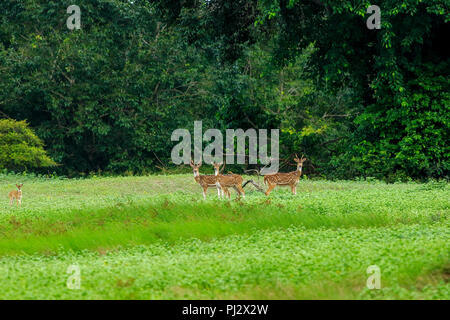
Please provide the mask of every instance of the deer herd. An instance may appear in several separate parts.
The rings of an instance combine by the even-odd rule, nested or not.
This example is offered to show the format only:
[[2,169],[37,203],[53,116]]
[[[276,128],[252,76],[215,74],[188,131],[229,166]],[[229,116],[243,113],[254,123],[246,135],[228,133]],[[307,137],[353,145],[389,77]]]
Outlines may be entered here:
[[[239,196],[245,197],[245,193],[244,188],[246,184],[253,181],[249,180],[243,184],[243,179],[241,175],[231,173],[229,174],[220,174],[222,164],[217,163],[213,163],[214,171],[214,175],[201,175],[199,171],[202,163],[195,164],[191,159],[190,166],[192,167],[195,181],[202,187],[204,200],[205,199],[208,188],[216,188],[219,199],[226,196],[229,200],[231,198],[229,188],[232,188],[236,190]],[[296,154],[294,160],[296,163],[298,168],[294,171],[285,173],[279,173],[269,174],[264,176],[264,182],[268,187],[265,194],[267,197],[276,186],[290,186],[292,192],[295,196],[297,185],[302,174],[302,169],[303,163],[307,160],[302,156],[300,159]],[[22,199],[22,189],[23,184],[16,184],[17,190],[9,192],[10,205],[12,205],[14,200],[16,200],[17,205],[21,205]]]
[[[221,163],[213,163],[214,171],[214,175],[201,175],[199,171],[202,163],[195,164],[191,159],[190,166],[192,167],[195,181],[202,187],[204,200],[206,198],[207,188],[216,188],[219,199],[226,195],[229,199],[230,197],[229,188],[234,188],[237,192],[239,196],[245,197],[244,187],[248,183],[252,181],[250,180],[243,184],[243,179],[240,175],[231,173],[225,175],[220,173]],[[264,176],[264,184],[269,186],[265,194],[267,197],[276,186],[290,186],[292,192],[295,196],[297,185],[302,174],[303,163],[307,160],[302,156],[300,159],[296,154],[294,160],[296,163],[298,168],[294,171],[285,173],[279,173],[269,174]]]

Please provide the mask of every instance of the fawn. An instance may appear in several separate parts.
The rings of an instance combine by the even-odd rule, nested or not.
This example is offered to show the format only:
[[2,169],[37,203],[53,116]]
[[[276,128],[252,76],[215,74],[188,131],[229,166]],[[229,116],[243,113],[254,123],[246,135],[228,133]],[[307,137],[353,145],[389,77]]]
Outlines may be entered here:
[[282,186],[290,186],[293,194],[296,195],[296,188],[302,173],[302,168],[303,164],[307,159],[302,156],[300,159],[298,157],[296,153],[294,160],[297,164],[297,170],[292,172],[284,173],[278,173],[266,175],[264,178],[264,184],[268,184],[268,188],[265,194],[267,197],[270,193],[277,185]]
[[197,183],[203,188],[203,196],[205,200],[206,198],[206,193],[208,188],[215,187],[217,188],[218,196],[220,199],[221,195],[221,187],[215,175],[200,175],[199,170],[201,166],[201,162],[198,164],[194,164],[194,163],[191,159],[190,165],[193,169],[194,178]]
[[230,197],[230,193],[228,189],[230,187],[232,187],[238,192],[239,196],[243,195],[243,198],[245,198],[245,194],[244,190],[242,186],[243,178],[239,175],[235,174],[231,174],[225,175],[220,174],[220,168],[223,164],[215,163],[213,164],[214,168],[215,175],[217,178],[222,191],[222,196],[224,192],[226,194],[229,199]]
[[21,205],[22,197],[22,192],[21,188],[23,185],[23,183],[19,185],[16,184],[16,187],[19,189],[9,192],[10,205],[14,204],[13,203],[13,199],[16,199],[17,203],[17,205]]

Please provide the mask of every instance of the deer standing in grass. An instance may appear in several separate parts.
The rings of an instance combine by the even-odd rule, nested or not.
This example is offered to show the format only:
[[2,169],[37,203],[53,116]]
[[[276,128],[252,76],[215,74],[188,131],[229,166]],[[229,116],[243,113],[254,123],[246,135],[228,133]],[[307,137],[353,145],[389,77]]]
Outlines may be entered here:
[[16,184],[16,186],[18,190],[14,190],[10,192],[9,193],[10,205],[14,204],[13,203],[14,198],[15,199],[17,203],[15,204],[20,205],[21,205],[22,197],[22,191],[21,189],[23,185],[23,183],[19,185]]
[[200,175],[199,170],[202,164],[201,163],[197,164],[195,164],[191,159],[190,165],[193,169],[194,178],[197,183],[203,188],[203,196],[205,200],[206,198],[206,193],[208,188],[212,188],[213,187],[217,188],[218,196],[220,199],[221,195],[221,187],[216,176],[217,175]]
[[294,160],[297,164],[297,170],[292,172],[284,173],[278,173],[266,175],[264,178],[264,184],[268,184],[268,188],[265,194],[267,197],[270,193],[277,185],[282,186],[290,186],[291,190],[294,195],[296,194],[296,188],[302,173],[302,168],[303,164],[307,159],[302,156],[300,160],[296,154]]
[[215,163],[213,164],[214,168],[215,176],[216,176],[219,184],[222,191],[222,195],[225,193],[230,200],[230,193],[228,189],[228,188],[232,187],[233,188],[238,192],[239,196],[243,196],[244,199],[245,197],[245,192],[242,185],[243,180],[242,176],[236,174],[232,174],[224,175],[220,174],[220,168],[223,164]]

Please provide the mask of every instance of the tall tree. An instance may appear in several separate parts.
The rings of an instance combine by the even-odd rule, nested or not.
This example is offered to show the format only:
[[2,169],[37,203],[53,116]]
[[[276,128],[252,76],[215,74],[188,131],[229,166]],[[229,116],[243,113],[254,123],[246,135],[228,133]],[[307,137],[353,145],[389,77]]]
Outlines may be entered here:
[[[213,96],[209,91],[211,81],[204,56],[188,44],[179,32],[163,23],[156,14],[153,6],[146,1],[118,1],[86,0],[81,5],[81,30],[68,30],[65,23],[68,16],[66,9],[71,3],[67,1],[49,1],[32,0],[25,2],[13,0],[7,0],[0,4],[3,13],[0,27],[2,41],[0,45],[0,101],[3,113],[17,119],[27,119],[47,145],[49,153],[68,170],[77,171],[107,170],[116,172],[133,171],[137,172],[168,163],[170,151],[167,147],[173,129],[190,125],[196,118],[212,118],[208,107]],[[10,28],[11,24],[22,28]]]
[[381,10],[381,30],[369,30],[366,25],[368,1],[343,1],[329,0],[307,1],[266,0],[261,2],[264,8],[261,21],[276,17],[283,27],[278,43],[278,59],[283,64],[299,54],[301,49],[313,43],[316,50],[310,64],[312,71],[320,77],[317,85],[328,88],[333,93],[345,87],[352,88],[362,102],[358,117],[353,121],[356,127],[349,141],[349,147],[342,151],[346,154],[335,159],[336,168],[341,176],[367,175],[386,176],[397,172],[401,176],[411,176],[415,177],[448,175],[450,150],[447,142],[449,138],[449,80],[450,54],[445,44],[449,30],[449,13],[448,0],[435,0],[426,2],[407,0],[399,1],[387,0],[377,3]]

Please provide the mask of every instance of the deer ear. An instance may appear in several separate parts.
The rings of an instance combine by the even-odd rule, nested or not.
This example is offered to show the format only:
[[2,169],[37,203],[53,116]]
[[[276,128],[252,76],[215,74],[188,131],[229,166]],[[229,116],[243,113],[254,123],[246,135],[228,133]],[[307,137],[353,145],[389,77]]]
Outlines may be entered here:
[[16,187],[19,188],[19,186],[20,185],[16,184]]
[[21,188],[23,185],[23,183],[21,183],[20,186]]

